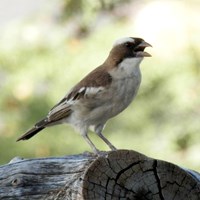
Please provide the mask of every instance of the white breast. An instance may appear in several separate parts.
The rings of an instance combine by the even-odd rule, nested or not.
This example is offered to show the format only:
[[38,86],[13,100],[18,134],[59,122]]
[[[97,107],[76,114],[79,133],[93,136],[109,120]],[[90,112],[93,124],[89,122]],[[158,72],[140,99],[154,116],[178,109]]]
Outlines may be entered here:
[[139,58],[127,58],[122,61],[119,65],[119,66],[112,70],[110,73],[114,79],[122,79],[127,78],[131,77],[130,78],[134,76],[140,76],[140,72],[139,65],[141,62],[143,58],[141,57],[137,57]]
[[111,73],[113,80],[112,85],[113,101],[113,108],[111,112],[113,116],[124,110],[132,101],[135,96],[136,95],[140,85],[141,81],[141,74],[140,70],[139,65],[142,60],[142,58],[127,58],[115,69],[114,69]]

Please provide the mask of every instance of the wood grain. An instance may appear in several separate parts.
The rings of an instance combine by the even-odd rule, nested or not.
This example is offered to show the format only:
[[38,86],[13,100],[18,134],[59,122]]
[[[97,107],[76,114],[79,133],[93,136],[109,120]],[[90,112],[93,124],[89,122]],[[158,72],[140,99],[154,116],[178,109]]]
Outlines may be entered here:
[[18,199],[22,200],[29,199],[43,199],[92,200],[118,199],[143,200],[200,200],[200,174],[194,171],[182,168],[174,164],[159,160],[153,159],[132,150],[116,150],[118,151],[102,152],[101,156],[97,156],[93,154],[87,153],[69,156],[33,159],[25,159],[15,158],[8,164],[0,167],[0,199]]

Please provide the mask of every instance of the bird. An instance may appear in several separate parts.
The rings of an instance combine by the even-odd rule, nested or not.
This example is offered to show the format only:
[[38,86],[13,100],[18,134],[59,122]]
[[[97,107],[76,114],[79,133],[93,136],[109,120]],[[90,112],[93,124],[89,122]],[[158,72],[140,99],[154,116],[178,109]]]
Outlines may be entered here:
[[42,130],[48,127],[64,123],[70,124],[73,127],[80,133],[91,148],[95,154],[99,154],[100,151],[90,139],[88,135],[89,130],[94,131],[108,146],[113,151],[117,149],[102,133],[107,121],[120,113],[129,106],[137,94],[141,81],[141,77],[140,64],[144,57],[150,57],[151,55],[143,50],[147,47],[153,47],[142,38],[134,37],[124,37],[116,40],[113,45],[106,60],[99,66],[88,74],[69,91],[48,113],[46,117],[39,121],[30,129],[17,139],[17,141],[24,140],[28,140]]

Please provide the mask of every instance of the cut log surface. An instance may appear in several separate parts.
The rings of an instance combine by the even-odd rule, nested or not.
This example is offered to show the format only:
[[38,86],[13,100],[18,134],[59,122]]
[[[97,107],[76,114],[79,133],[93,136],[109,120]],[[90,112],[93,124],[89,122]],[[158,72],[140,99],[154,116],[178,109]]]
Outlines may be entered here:
[[200,174],[194,171],[182,168],[169,162],[153,159],[132,150],[116,150],[118,151],[102,152],[102,156],[98,156],[88,153],[78,155],[52,158],[26,159],[15,158],[8,164],[0,167],[0,199],[18,199],[22,200],[33,199],[58,200],[62,199],[73,200],[108,200],[112,199],[129,200],[200,200]]

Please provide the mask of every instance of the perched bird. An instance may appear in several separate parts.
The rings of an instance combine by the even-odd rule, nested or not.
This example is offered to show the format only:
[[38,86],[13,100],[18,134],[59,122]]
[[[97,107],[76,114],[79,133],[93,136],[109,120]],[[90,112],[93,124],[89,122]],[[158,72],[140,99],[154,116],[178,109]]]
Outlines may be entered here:
[[63,123],[68,123],[77,129],[95,153],[99,154],[99,151],[92,142],[88,136],[88,130],[91,129],[109,146],[111,150],[117,149],[106,139],[102,133],[104,127],[107,121],[121,112],[130,104],[136,95],[141,82],[141,74],[139,66],[144,57],[152,56],[143,50],[147,47],[151,47],[151,45],[140,38],[126,37],[117,40],[114,44],[107,58],[104,63],[95,69],[86,76],[68,92],[64,98],[51,109],[45,118],[35,124],[35,126],[29,130],[23,135],[16,140],[16,141],[29,139],[43,129],[47,127]]

